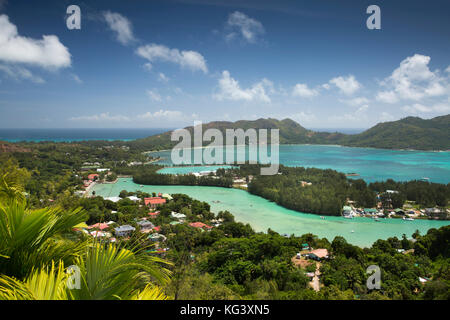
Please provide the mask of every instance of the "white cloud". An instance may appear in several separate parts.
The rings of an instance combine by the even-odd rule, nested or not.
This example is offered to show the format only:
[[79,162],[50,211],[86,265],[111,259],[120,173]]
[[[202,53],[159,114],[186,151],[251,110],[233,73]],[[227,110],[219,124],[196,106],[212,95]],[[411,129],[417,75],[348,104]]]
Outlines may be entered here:
[[10,22],[7,15],[2,14],[0,17],[0,60],[9,63],[20,63],[38,66],[49,69],[57,69],[71,66],[71,56],[68,50],[59,40],[57,36],[53,35],[43,35],[42,39],[37,40],[19,35],[16,26]]
[[329,81],[330,84],[334,84],[337,88],[339,88],[342,93],[346,95],[352,95],[362,87],[360,83],[357,81],[353,75],[349,75],[348,77],[344,77],[340,76],[334,78]]
[[429,56],[418,54],[413,55],[415,56],[408,57],[401,62],[399,67],[393,71],[393,73],[381,83],[381,85],[389,88],[389,91],[379,92],[377,97],[380,101],[392,103],[402,99],[419,101],[425,98],[441,96],[449,93],[449,85],[448,80],[440,76],[439,71],[431,71],[428,66],[431,59]]
[[426,106],[422,104],[416,103],[416,104],[404,106],[402,109],[406,112],[413,113],[413,114],[426,113],[434,113],[432,112],[441,113],[446,113],[450,112],[450,104],[448,103],[438,103],[428,106]]
[[338,101],[340,101],[354,107],[355,107],[370,103],[369,102],[369,100],[367,98],[363,97],[355,97],[355,98],[344,100],[342,99]]
[[1,71],[8,76],[8,77],[17,81],[24,80],[29,80],[35,83],[41,84],[46,82],[42,78],[33,74],[32,72],[25,68],[18,66],[8,65],[4,65],[0,64],[0,71]]
[[300,83],[295,85],[292,91],[292,95],[306,98],[310,98],[314,97],[318,95],[318,91],[315,89],[311,89],[305,84],[300,84]]
[[158,102],[162,101],[161,95],[154,89],[155,90],[147,90],[147,94],[150,98],[152,100],[156,102]]
[[159,73],[158,78],[159,81],[166,83],[170,80],[169,79],[164,73]]
[[392,104],[398,102],[399,99],[398,98],[394,91],[379,91],[376,96],[376,100],[386,103]]
[[153,44],[142,46],[136,50],[136,54],[146,59],[151,63],[158,61],[171,62],[179,65],[184,68],[188,68],[194,71],[200,70],[207,74],[208,70],[206,62],[203,56],[199,53],[195,51],[181,51],[177,49],[171,49],[163,45]]
[[231,77],[229,72],[226,70],[222,72],[222,76],[219,80],[219,92],[213,95],[215,99],[220,101],[225,100],[232,100],[257,101],[261,101],[269,103],[271,100],[267,94],[266,89],[270,91],[273,90],[273,85],[271,81],[267,79],[262,79],[260,82],[256,83],[251,87],[247,89],[241,89],[238,81]]
[[108,112],[104,113],[102,113],[97,115],[83,116],[76,117],[72,117],[68,120],[73,121],[79,121],[98,122],[119,122],[130,121],[130,119],[128,116],[120,115],[112,115]]
[[263,25],[258,21],[254,19],[249,17],[241,12],[237,11],[229,15],[227,25],[230,29],[235,30],[226,35],[226,40],[229,41],[233,39],[237,36],[237,32],[241,35],[243,39],[250,43],[255,43],[260,35],[264,34],[265,32]]
[[124,16],[118,13],[108,11],[103,13],[103,16],[110,29],[116,34],[116,38],[121,44],[126,45],[135,41],[135,38],[133,34],[131,22]]

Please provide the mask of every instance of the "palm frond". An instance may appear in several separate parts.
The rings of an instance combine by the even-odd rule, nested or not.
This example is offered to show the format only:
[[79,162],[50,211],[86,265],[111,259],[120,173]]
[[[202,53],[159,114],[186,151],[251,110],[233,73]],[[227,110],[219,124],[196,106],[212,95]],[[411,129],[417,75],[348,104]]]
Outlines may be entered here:
[[64,268],[61,262],[57,268],[53,262],[50,268],[44,268],[32,272],[30,276],[23,282],[12,277],[4,276],[0,276],[0,300],[66,300],[68,297],[66,289],[68,275],[64,272]]
[[139,291],[138,291],[131,296],[130,300],[168,300],[169,298],[163,291],[160,287],[149,284],[143,290]]

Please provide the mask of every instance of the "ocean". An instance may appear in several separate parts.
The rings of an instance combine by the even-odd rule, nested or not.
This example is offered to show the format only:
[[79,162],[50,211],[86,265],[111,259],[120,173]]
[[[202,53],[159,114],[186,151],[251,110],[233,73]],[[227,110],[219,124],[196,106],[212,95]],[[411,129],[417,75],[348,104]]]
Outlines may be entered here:
[[[71,128],[45,129],[41,128],[11,129],[6,129],[0,128],[0,141],[17,142],[23,141],[32,142],[50,141],[57,142],[85,141],[92,140],[103,140],[112,141],[116,140],[127,141],[142,138],[172,130],[175,128],[125,128]],[[316,131],[339,132],[353,134],[362,132],[365,129],[341,129],[331,128],[327,129],[322,128],[318,129],[311,129]]]
[[[409,150],[395,150],[368,148],[362,148],[327,145],[279,145],[279,163],[286,166],[305,167],[313,167],[321,169],[332,169],[345,173],[354,173],[358,174],[349,178],[361,178],[368,182],[380,181],[390,179],[400,181],[419,180],[427,177],[427,181],[446,184],[450,182],[450,152],[415,151]],[[161,156],[160,164],[172,167],[171,151],[151,152],[151,156]],[[248,146],[244,150],[240,149],[238,153],[245,153],[245,159],[248,159]],[[227,159],[224,154],[223,159]],[[193,151],[191,155],[193,160]]]
[[174,129],[166,128],[161,128],[157,129],[147,128],[138,129],[134,128],[127,129],[119,128],[91,128],[85,129],[81,128],[75,129],[70,129],[66,128],[60,129],[0,129],[0,141],[17,142],[23,141],[32,142],[50,141],[57,142],[87,141],[90,140],[103,140],[112,141],[117,140],[126,141],[138,139],[165,132]]

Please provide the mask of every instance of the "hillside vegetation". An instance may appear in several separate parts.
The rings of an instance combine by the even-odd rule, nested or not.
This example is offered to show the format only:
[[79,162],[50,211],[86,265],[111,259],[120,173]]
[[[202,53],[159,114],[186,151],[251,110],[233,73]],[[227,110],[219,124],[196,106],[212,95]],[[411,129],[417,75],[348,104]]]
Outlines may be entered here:
[[[279,120],[270,118],[249,121],[243,120],[234,122],[220,121],[203,124],[203,131],[212,128],[218,129],[225,135],[226,129],[279,129],[280,144],[337,144],[356,147],[368,147],[392,149],[444,150],[450,150],[450,114],[426,120],[416,117],[409,117],[396,121],[380,123],[362,133],[350,135],[336,132],[318,132],[306,129],[296,122],[290,119]],[[131,148],[139,150],[159,150],[172,148],[178,143],[171,141],[171,131],[130,142],[127,143]],[[193,134],[193,126],[185,128]]]

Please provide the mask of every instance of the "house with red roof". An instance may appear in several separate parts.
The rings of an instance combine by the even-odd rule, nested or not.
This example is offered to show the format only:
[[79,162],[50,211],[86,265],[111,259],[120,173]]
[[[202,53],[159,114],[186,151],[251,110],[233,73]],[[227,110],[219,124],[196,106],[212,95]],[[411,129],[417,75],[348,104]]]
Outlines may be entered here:
[[159,197],[153,197],[149,198],[144,198],[144,201],[145,205],[151,207],[151,208],[155,208],[159,205],[165,204],[166,203],[166,199]]
[[160,211],[156,211],[154,212],[150,212],[147,214],[151,217],[149,218],[155,218],[159,215]]
[[109,228],[109,225],[106,223],[97,223],[95,224],[94,224],[90,226],[88,226],[89,229],[98,228],[96,229],[103,230]]
[[88,176],[88,180],[93,181],[98,180],[99,176],[99,174],[89,174]]
[[208,229],[212,229],[213,227],[201,222],[192,222],[194,223],[189,223],[189,226],[196,228],[204,229],[204,228]]

